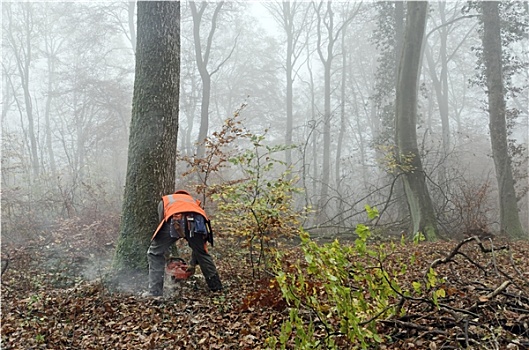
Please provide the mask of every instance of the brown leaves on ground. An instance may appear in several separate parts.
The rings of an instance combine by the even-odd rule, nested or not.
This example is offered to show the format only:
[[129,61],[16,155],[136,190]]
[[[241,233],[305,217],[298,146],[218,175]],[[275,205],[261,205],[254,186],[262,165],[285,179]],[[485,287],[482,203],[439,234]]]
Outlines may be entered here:
[[[60,244],[30,244],[21,248],[2,246],[3,257],[9,255],[9,265],[2,277],[2,322],[1,327],[2,349],[264,349],[267,336],[279,334],[283,320],[288,319],[288,306],[282,298],[277,286],[267,275],[255,280],[238,246],[226,238],[218,238],[216,247],[212,249],[225,288],[224,292],[210,293],[200,272],[186,281],[179,282],[167,289],[164,299],[143,298],[139,295],[146,289],[142,278],[127,291],[111,289],[103,280],[104,266],[112,251],[107,242],[96,254],[83,248],[83,241],[65,247]],[[381,349],[420,349],[481,348],[488,344],[497,348],[522,349],[529,347],[529,259],[529,242],[518,242],[508,245],[510,249],[485,252],[474,242],[465,243],[450,259],[446,259],[459,242],[439,242],[402,246],[390,259],[415,256],[417,261],[407,272],[403,286],[422,278],[431,265],[446,280],[442,286],[447,295],[439,300],[439,308],[418,299],[402,300],[402,316],[378,321],[379,330],[386,340]],[[90,274],[85,273],[88,266],[92,268]],[[506,244],[494,242],[495,247]],[[98,269],[92,265],[99,261]]]
[[445,295],[438,300],[438,305],[428,304],[423,296],[403,300],[403,315],[389,320],[383,320],[379,322],[381,334],[391,335],[393,349],[423,348],[428,349],[452,349],[456,348],[485,349],[529,349],[529,259],[529,242],[503,242],[499,240],[488,240],[481,242],[478,237],[470,237],[460,242],[443,242],[415,245],[399,250],[398,254],[412,254],[416,256],[418,264],[414,270],[407,274],[408,282],[422,278],[430,268],[434,269],[438,277],[444,279],[444,283],[437,287],[443,289]]

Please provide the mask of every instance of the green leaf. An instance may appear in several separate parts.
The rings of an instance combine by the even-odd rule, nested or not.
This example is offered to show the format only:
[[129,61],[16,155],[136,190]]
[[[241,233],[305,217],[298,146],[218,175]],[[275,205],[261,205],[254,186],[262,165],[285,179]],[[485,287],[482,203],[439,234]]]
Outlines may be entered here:
[[420,282],[415,281],[411,283],[413,284],[412,285],[414,289],[414,290],[417,294],[421,294],[421,292],[422,286]]
[[365,209],[368,215],[368,219],[371,220],[372,220],[378,217],[379,215],[378,209],[375,207],[370,207],[370,206],[366,204],[365,207]]

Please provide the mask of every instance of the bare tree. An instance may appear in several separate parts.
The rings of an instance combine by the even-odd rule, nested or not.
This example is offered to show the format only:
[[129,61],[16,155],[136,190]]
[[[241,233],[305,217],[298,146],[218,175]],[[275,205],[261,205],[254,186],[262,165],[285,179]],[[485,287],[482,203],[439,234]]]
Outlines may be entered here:
[[317,17],[317,53],[323,65],[324,71],[324,90],[323,141],[323,147],[322,184],[320,197],[317,209],[321,212],[327,203],[330,183],[331,165],[331,121],[332,117],[331,112],[331,71],[333,60],[336,54],[335,49],[335,45],[339,39],[341,32],[354,17],[353,13],[346,15],[341,23],[335,24],[334,12],[332,6],[332,1],[325,2],[320,2],[317,6],[315,2],[312,3]]
[[[301,35],[307,28],[308,12],[310,8],[307,3],[295,1],[285,1],[276,3],[264,4],[273,16],[276,21],[280,24],[286,35],[286,63],[285,67],[286,79],[286,94],[285,98],[286,112],[285,146],[292,146],[293,120],[293,85],[295,78],[295,69],[297,62],[301,55],[307,42],[301,40]],[[292,150],[287,147],[285,159],[287,166],[292,166]]]
[[120,231],[114,262],[114,269],[141,269],[147,267],[146,250],[152,233],[157,225],[157,203],[164,194],[174,191],[175,179],[178,121],[180,58],[180,2],[164,1],[153,2],[141,1],[138,6],[136,68],[127,173]]
[[426,178],[419,152],[416,133],[417,121],[417,102],[418,80],[420,65],[421,50],[426,23],[426,18],[428,7],[428,2],[422,1],[407,2],[407,13],[405,35],[397,79],[396,104],[396,139],[398,151],[398,159],[403,175],[403,181],[412,220],[412,233],[421,232],[429,240],[434,240],[438,238],[437,223],[432,203],[426,183]]
[[113,2],[109,4],[102,9],[119,30],[127,39],[130,43],[132,51],[135,53],[136,51],[136,38],[135,19],[136,1],[128,1],[126,2]]
[[198,137],[197,157],[200,158],[204,155],[203,141],[207,136],[209,128],[209,111],[211,92],[211,78],[222,66],[230,57],[237,44],[237,38],[230,53],[219,63],[211,71],[208,65],[210,61],[213,40],[218,24],[218,17],[225,2],[221,1],[215,4],[210,26],[205,45],[202,44],[201,31],[202,21],[206,8],[211,4],[207,2],[201,2],[198,11],[194,0],[189,3],[193,19],[193,33],[196,63],[202,80],[202,93],[200,127]]
[[18,76],[23,93],[23,101],[16,100],[17,106],[21,115],[25,116],[27,123],[27,136],[29,140],[30,157],[33,175],[35,178],[39,176],[40,170],[39,159],[38,155],[37,132],[34,112],[33,107],[33,99],[30,87],[30,68],[35,58],[33,51],[33,41],[38,34],[34,22],[33,4],[29,3],[6,3],[2,6],[3,10],[3,32],[15,59]]
[[500,220],[500,230],[513,238],[527,238],[522,227],[519,216],[512,172],[511,159],[508,152],[506,117],[505,93],[502,70],[502,45],[500,31],[499,1],[485,1],[481,3],[483,26],[483,56],[485,67],[488,100],[489,122],[492,150],[499,190]]
[[[430,78],[431,78],[441,122],[441,137],[442,145],[440,157],[439,176],[439,182],[441,186],[446,185],[446,166],[445,161],[450,152],[451,142],[451,131],[449,114],[457,115],[449,107],[449,90],[450,86],[449,81],[451,77],[449,70],[449,64],[459,50],[460,50],[470,34],[475,32],[475,26],[470,26],[461,39],[453,40],[450,34],[454,32],[454,24],[470,17],[460,15],[460,10],[458,2],[453,8],[451,17],[447,19],[447,3],[443,2],[438,2],[440,23],[425,36],[425,53],[427,66]],[[434,33],[438,33],[439,39],[437,56],[434,56],[434,46],[428,44],[427,39]],[[453,43],[453,48],[450,52],[450,38]]]

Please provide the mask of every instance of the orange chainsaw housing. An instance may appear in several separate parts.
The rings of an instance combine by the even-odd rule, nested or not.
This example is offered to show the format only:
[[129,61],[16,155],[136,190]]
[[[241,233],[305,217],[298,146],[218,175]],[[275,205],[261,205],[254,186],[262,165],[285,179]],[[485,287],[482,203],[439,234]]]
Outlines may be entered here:
[[170,258],[166,264],[165,271],[170,276],[173,281],[185,280],[192,275],[192,272],[188,272],[187,269],[188,265],[183,259],[179,258]]

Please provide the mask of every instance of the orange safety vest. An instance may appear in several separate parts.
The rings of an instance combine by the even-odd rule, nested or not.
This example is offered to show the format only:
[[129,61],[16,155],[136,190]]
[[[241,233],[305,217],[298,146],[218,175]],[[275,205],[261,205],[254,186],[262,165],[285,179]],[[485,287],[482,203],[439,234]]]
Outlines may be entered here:
[[151,239],[152,240],[156,235],[161,228],[164,223],[174,214],[191,212],[201,214],[207,220],[207,216],[204,210],[200,206],[200,201],[195,199],[189,194],[186,192],[181,190],[176,192],[176,193],[164,196],[162,198],[164,206],[164,217],[158,226]]

